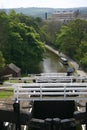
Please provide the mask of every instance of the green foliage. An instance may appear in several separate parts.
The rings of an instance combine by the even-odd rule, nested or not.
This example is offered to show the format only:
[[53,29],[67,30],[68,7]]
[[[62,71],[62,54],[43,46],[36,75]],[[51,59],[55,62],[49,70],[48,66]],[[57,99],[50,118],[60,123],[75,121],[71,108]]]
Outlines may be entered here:
[[79,63],[80,59],[82,62],[82,66],[85,67],[87,66],[86,56],[87,48],[87,21],[79,19],[77,19],[72,21],[66,26],[62,26],[60,34],[57,35],[56,43],[58,50],[59,50],[66,54],[75,60]]
[[3,47],[7,41],[9,29],[9,19],[6,13],[4,12],[0,12],[0,47]]
[[1,51],[0,52],[0,72],[4,69],[5,65],[5,60]]
[[55,42],[57,32],[58,33],[59,33],[61,25],[62,25],[62,23],[57,21],[58,22],[54,21],[48,21],[50,22],[45,22],[41,28],[41,29],[44,33],[44,36],[46,43],[52,45],[52,43],[55,47],[54,41]]
[[4,89],[6,90],[1,90],[0,93],[0,99],[6,99],[10,98],[13,94],[13,90],[9,89]]
[[[12,62],[19,66],[22,70],[22,72],[26,72],[27,71],[32,73],[32,71],[37,65],[38,67],[39,62],[43,59],[43,54],[45,50],[44,44],[45,43],[41,42],[39,31],[40,33],[40,29],[39,26],[37,22],[34,18],[26,16],[22,14],[17,14],[12,10],[8,15],[5,13],[1,13],[0,16],[0,25],[2,25],[2,29],[0,31],[0,36],[1,40],[0,45],[1,50],[6,61],[6,63],[12,63]],[[3,25],[3,21],[4,19],[4,23]],[[40,21],[41,20],[37,21],[40,22]],[[8,28],[7,29],[7,30],[4,29]],[[5,39],[4,37],[6,35]],[[5,35],[3,34],[5,33]]]
[[87,71],[87,53],[85,53],[85,54],[81,60],[81,63],[82,67],[86,69]]

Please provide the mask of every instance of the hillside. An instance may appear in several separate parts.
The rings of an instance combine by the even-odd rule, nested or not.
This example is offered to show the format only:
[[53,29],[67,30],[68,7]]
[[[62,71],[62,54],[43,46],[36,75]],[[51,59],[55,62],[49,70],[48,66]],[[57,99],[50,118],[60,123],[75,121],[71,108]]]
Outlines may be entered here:
[[87,14],[87,7],[71,8],[41,8],[32,7],[28,8],[16,8],[8,9],[4,9],[7,13],[11,10],[13,9],[14,10],[18,13],[22,13],[26,15],[31,16],[45,18],[45,13],[49,14],[48,15],[48,18],[53,12],[58,11],[66,11],[70,10],[68,11],[72,10],[73,11],[78,10],[81,12],[79,13],[86,14]]

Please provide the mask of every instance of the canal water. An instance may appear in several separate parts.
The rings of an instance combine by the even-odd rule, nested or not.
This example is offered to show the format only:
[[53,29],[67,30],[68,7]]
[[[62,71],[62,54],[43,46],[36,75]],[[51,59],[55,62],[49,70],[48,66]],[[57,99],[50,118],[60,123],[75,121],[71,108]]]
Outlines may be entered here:
[[47,49],[46,48],[46,53],[44,55],[44,59],[43,60],[40,64],[40,68],[39,72],[42,73],[55,73],[66,72],[67,68],[67,66],[63,65],[59,60],[59,59],[58,55],[57,55],[51,51]]

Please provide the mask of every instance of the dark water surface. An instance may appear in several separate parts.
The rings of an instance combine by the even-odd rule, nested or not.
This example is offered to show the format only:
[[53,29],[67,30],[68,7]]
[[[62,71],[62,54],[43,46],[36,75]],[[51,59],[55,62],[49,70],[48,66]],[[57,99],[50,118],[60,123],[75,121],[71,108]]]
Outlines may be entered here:
[[43,60],[40,64],[40,66],[39,70],[40,68],[39,72],[44,73],[57,73],[58,71],[58,73],[62,72],[66,72],[67,66],[65,66],[59,61],[59,57],[55,54],[49,50],[47,49],[45,54],[45,58]]

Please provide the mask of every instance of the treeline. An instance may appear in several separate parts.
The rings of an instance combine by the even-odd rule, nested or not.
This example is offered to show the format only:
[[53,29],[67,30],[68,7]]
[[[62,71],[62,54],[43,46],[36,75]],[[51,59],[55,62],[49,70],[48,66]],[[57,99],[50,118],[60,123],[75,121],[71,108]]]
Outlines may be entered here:
[[45,49],[44,43],[42,39],[43,39],[43,33],[42,33],[39,25],[41,21],[41,19],[39,18],[35,18],[27,16],[23,14],[18,14],[14,11],[13,10],[9,12],[9,14],[4,13],[6,12],[1,11],[0,14],[0,70],[1,72],[4,68],[6,64],[13,63],[20,67],[23,73],[27,72],[25,71],[32,73],[37,66],[38,66],[39,62],[43,59],[43,56]]
[[[29,16],[38,17],[38,16],[44,19],[45,19],[45,13],[47,13],[48,19],[52,17],[52,13],[54,12],[61,11],[73,11],[73,12],[77,10],[79,10],[81,14],[87,14],[87,7],[83,7],[73,8],[45,8],[33,7],[30,7],[26,8],[13,8],[14,11],[15,10],[16,13],[22,13]],[[12,10],[12,9],[5,9],[4,8],[5,12],[9,13],[10,10]],[[0,10],[2,10],[1,8]]]

